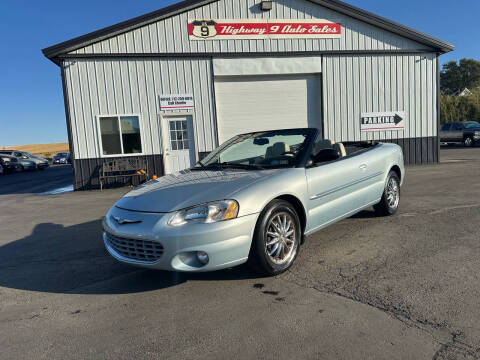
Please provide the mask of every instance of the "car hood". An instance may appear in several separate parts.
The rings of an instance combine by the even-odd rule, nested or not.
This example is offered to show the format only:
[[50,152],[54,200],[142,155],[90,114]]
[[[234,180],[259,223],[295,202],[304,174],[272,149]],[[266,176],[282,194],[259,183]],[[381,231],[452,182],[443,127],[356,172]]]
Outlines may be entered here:
[[209,171],[197,171],[185,170],[156,179],[138,187],[124,195],[114,206],[129,210],[147,212],[170,212],[207,202],[232,198],[237,192],[255,183],[271,177],[277,173],[287,169],[273,169],[271,170],[245,171],[241,170]]

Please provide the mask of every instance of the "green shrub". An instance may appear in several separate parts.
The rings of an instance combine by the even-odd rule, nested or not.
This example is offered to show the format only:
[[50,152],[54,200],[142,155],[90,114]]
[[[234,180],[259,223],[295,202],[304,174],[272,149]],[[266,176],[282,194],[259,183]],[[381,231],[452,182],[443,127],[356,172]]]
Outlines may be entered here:
[[480,122],[480,89],[471,90],[472,94],[464,96],[454,96],[443,94],[441,95],[440,104],[440,115],[441,123],[464,121],[475,121]]

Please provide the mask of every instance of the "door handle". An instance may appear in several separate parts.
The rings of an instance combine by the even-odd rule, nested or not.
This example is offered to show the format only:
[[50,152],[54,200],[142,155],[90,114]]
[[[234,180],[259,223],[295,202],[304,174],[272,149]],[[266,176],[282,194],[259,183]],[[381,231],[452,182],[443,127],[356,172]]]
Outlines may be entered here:
[[360,170],[365,171],[366,170],[368,166],[365,164],[361,164],[359,167]]

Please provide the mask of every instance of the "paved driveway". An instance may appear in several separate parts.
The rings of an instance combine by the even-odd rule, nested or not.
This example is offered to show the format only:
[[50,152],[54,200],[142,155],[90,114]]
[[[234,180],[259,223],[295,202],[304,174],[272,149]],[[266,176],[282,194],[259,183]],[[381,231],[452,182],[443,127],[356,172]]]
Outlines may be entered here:
[[0,346],[2,359],[126,358],[198,359],[255,358],[428,359],[473,358],[480,355],[480,197],[480,149],[451,148],[442,151],[443,163],[437,166],[409,166],[399,215],[391,218],[377,218],[368,210],[308,237],[292,270],[276,278],[259,278],[242,267],[208,274],[184,274],[144,271],[119,264],[106,255],[101,239],[100,220],[106,211],[126,189],[71,193],[47,196],[11,190],[0,197]]

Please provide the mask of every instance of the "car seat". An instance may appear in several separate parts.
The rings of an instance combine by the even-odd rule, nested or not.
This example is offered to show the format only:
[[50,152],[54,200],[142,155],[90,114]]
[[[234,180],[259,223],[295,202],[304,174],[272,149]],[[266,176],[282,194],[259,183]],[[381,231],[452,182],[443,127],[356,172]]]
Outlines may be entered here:
[[340,157],[344,157],[347,156],[345,148],[343,144],[344,143],[336,143],[334,144],[333,145],[333,149],[337,151],[342,156]]
[[315,143],[313,153],[314,155],[318,154],[321,150],[326,149],[331,149],[334,143],[332,140],[328,139],[321,139],[323,140],[319,140]]
[[273,144],[273,146],[268,147],[266,153],[265,158],[272,158],[287,155],[291,155],[289,154],[284,154],[290,151],[290,147],[287,143],[283,142],[277,142]]

